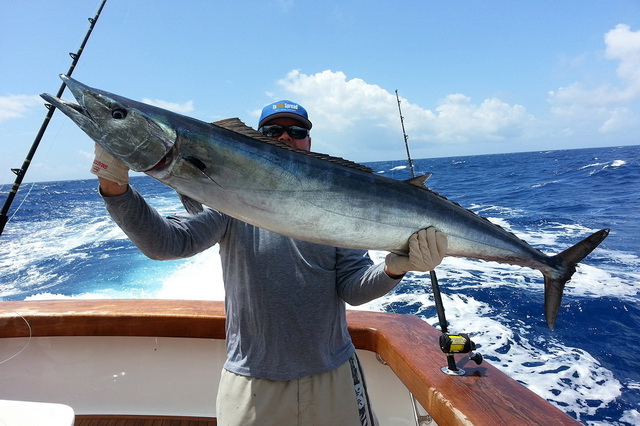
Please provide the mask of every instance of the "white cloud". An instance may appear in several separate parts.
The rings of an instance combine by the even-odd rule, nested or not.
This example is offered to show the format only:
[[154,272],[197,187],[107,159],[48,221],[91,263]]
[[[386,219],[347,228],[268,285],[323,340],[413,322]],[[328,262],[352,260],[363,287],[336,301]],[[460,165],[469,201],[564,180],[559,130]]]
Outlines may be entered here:
[[[325,123],[335,130],[340,131],[362,120],[383,118],[386,124],[394,113],[395,97],[377,85],[370,84],[359,78],[348,80],[344,72],[335,72],[328,70],[311,75],[307,75],[295,70],[288,73],[285,79],[280,80],[279,84],[287,89],[290,93],[304,100],[303,106],[308,109],[320,126]],[[397,107],[395,107],[396,120],[397,122]]]
[[607,48],[604,55],[609,59],[620,61],[616,72],[618,76],[625,85],[620,92],[621,100],[638,98],[640,95],[640,31],[633,32],[628,25],[619,24],[605,35],[605,41]]
[[623,107],[619,107],[614,109],[610,112],[609,117],[600,127],[598,131],[602,133],[607,133],[614,132],[620,130],[624,130],[627,126],[625,125],[634,119],[633,115],[628,109]]
[[533,121],[533,117],[527,113],[525,108],[520,105],[510,105],[496,98],[488,98],[478,105],[472,103],[470,98],[461,94],[452,94],[443,99],[436,109],[436,114],[433,126],[438,141],[446,141],[466,142],[476,140],[500,141],[519,136],[525,131],[527,126]]
[[78,151],[78,155],[81,159],[93,161],[93,160],[95,157],[95,153],[84,150],[83,151],[82,149]]
[[[344,131],[357,126],[372,125],[380,130],[388,129],[398,134],[400,126],[398,106],[395,94],[359,78],[348,79],[344,73],[328,70],[311,75],[307,75],[295,70],[290,73],[278,83],[289,92],[309,110],[315,128]],[[461,94],[451,94],[442,99],[434,110],[426,109],[401,98],[401,104],[406,130],[413,140],[419,140],[443,143],[467,142],[471,140],[480,142],[502,140],[521,134],[532,121],[533,117],[527,113],[524,107],[519,105],[510,105],[495,98],[487,99],[479,104],[474,104],[470,98]]]
[[44,101],[39,96],[33,95],[8,95],[6,96],[0,96],[0,122],[23,117],[28,112],[31,107],[38,105],[43,105]]
[[141,102],[152,105],[181,114],[186,114],[194,111],[194,105],[192,100],[182,103],[178,103],[161,100],[155,99],[144,98]]
[[593,86],[581,81],[575,82],[569,85],[550,92],[548,99],[552,106],[551,112],[557,116],[566,119],[593,125],[601,132],[605,133],[623,129],[635,122],[634,117],[625,106],[640,99],[640,31],[632,31],[628,25],[620,24],[613,29],[607,32],[604,37],[605,46],[604,58],[618,62],[616,72],[617,80],[613,84],[609,81]]

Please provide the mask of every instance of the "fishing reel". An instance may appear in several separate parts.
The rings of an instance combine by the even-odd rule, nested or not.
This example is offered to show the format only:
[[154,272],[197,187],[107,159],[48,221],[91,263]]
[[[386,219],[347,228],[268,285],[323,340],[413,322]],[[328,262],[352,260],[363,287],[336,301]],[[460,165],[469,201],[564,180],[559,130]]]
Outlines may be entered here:
[[457,334],[442,333],[439,339],[439,344],[441,349],[447,356],[448,366],[440,368],[443,373],[451,375],[464,375],[465,371],[456,366],[453,354],[458,353],[469,354],[469,359],[473,361],[478,365],[482,364],[483,358],[480,353],[471,353],[476,350],[476,345],[470,338],[468,334],[461,333]]
[[465,374],[465,370],[457,368],[453,353],[469,353],[469,359],[473,361],[478,365],[482,364],[483,359],[482,355],[478,353],[472,353],[476,348],[475,344],[470,338],[468,334],[458,333],[460,334],[452,334],[448,333],[448,325],[442,300],[439,285],[435,271],[431,270],[430,275],[436,308],[437,313],[442,333],[439,339],[439,344],[441,349],[446,355],[448,366],[440,368],[442,372],[449,375],[461,376]]

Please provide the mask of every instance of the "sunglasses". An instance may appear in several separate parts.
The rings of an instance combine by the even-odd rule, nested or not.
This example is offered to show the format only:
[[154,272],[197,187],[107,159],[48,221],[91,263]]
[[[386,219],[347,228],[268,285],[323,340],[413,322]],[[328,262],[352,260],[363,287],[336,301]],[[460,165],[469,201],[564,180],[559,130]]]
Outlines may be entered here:
[[287,127],[279,125],[268,125],[260,128],[259,131],[267,137],[272,138],[280,137],[286,130],[287,134],[294,139],[303,139],[309,136],[309,129],[297,126],[289,126]]

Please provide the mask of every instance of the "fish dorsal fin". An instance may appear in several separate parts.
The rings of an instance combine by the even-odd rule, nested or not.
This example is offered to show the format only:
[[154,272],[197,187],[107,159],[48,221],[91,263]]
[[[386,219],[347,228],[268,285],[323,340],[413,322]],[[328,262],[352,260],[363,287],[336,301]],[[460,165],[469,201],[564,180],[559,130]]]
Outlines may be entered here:
[[289,150],[295,151],[305,155],[317,158],[337,164],[338,164],[369,173],[373,173],[372,169],[366,166],[342,158],[330,156],[330,155],[307,151],[291,147],[284,143],[276,141],[266,137],[261,133],[243,123],[239,118],[230,118],[210,123],[212,124],[243,135],[255,139]]
[[211,124],[242,134],[246,136],[266,142],[271,143],[275,142],[272,139],[268,138],[261,133],[252,128],[248,126],[238,118],[229,118],[227,119],[221,120],[211,123]]
[[404,181],[405,182],[418,187],[422,188],[426,187],[426,183],[425,185],[426,180],[430,178],[432,174],[428,173],[423,175],[411,178]]

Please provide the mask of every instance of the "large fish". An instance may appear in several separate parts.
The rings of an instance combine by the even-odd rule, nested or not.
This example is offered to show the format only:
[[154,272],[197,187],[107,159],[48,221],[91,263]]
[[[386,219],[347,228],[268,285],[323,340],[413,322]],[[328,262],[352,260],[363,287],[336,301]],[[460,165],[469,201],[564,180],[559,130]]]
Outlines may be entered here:
[[183,197],[189,210],[206,205],[253,225],[294,238],[337,247],[379,250],[407,254],[409,235],[423,228],[432,226],[448,235],[447,256],[465,257],[512,264],[537,269],[545,276],[545,315],[548,326],[554,328],[565,284],[575,271],[576,265],[608,235],[609,229],[600,230],[556,256],[549,256],[534,248],[511,233],[426,188],[423,177],[400,181],[381,176],[362,166],[332,157],[300,151],[270,140],[239,122],[229,121],[223,124],[236,130],[214,125],[89,87],[69,77],[61,76],[77,100],[77,105],[46,94],[41,96],[68,116],[97,143],[133,170],[143,172],[174,189]]

